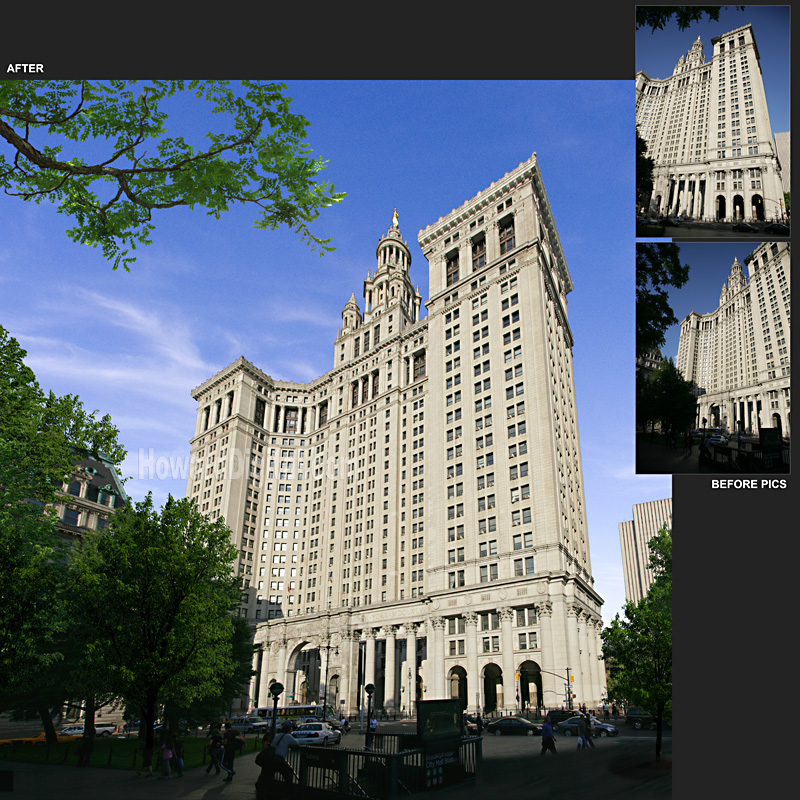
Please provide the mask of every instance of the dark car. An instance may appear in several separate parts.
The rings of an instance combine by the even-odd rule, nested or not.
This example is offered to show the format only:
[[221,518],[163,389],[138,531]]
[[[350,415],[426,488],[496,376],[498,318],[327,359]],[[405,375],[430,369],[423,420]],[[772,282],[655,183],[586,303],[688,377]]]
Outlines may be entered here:
[[757,232],[757,230],[754,226],[747,223],[737,223],[732,226],[732,230],[736,232]]
[[552,724],[560,723],[560,721],[579,716],[579,712],[572,710],[567,710],[557,709],[549,712],[547,714]]
[[504,735],[526,735],[530,736],[541,735],[541,727],[532,723],[528,720],[522,717],[505,717],[489,723],[486,727],[487,732],[497,736]]
[[629,708],[626,713],[625,720],[626,725],[631,725],[636,729],[649,728],[656,723],[656,717],[644,709],[638,708]]
[[782,223],[772,223],[765,226],[764,231],[771,233],[777,233],[783,235],[789,235],[790,231],[790,227]]
[[[600,722],[592,717],[592,734],[595,738],[600,737],[614,736],[619,734],[618,730],[615,726],[605,723]],[[578,735],[578,717],[574,717],[559,722],[557,726],[557,732],[561,733],[565,736]]]

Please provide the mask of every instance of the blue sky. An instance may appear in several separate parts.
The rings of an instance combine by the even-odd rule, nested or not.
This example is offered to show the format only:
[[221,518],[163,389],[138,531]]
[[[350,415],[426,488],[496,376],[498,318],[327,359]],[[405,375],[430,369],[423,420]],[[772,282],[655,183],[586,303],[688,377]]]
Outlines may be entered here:
[[757,243],[753,242],[725,243],[712,242],[680,243],[680,262],[690,266],[689,280],[681,289],[672,288],[669,292],[669,301],[679,322],[667,329],[665,345],[662,349],[662,355],[676,359],[680,334],[680,323],[692,310],[705,315],[718,309],[722,285],[729,279],[731,266],[736,258],[742,266],[743,274],[748,278],[749,272],[744,259],[755,250]]
[[[0,322],[20,341],[43,388],[80,395],[87,407],[111,414],[130,453],[125,465],[130,496],[139,500],[150,490],[161,504],[169,493],[182,497],[196,409],[190,390],[242,355],[276,379],[309,381],[330,369],[342,308],[353,291],[361,302],[362,280],[375,266],[375,248],[397,208],[400,230],[412,249],[411,277],[427,297],[427,265],[417,244],[417,233],[536,153],[575,288],[567,300],[574,341],[575,379],[593,574],[608,623],[625,601],[617,523],[632,518],[632,504],[672,496],[670,476],[635,476],[633,467],[634,245],[632,217],[613,211],[630,207],[633,194],[633,94],[631,81],[552,82],[508,81],[340,82],[288,81],[294,110],[310,120],[308,139],[317,156],[330,162],[323,176],[349,195],[341,204],[324,212],[312,230],[332,239],[337,251],[320,259],[292,233],[255,231],[251,209],[236,209],[217,222],[200,211],[177,209],[157,214],[153,245],[140,249],[131,273],[113,272],[100,252],[70,243],[64,232],[69,222],[49,205],[34,206],[0,195]],[[184,477],[143,480],[136,475],[151,450],[154,456],[172,460]],[[175,129],[201,140],[202,115],[185,102],[175,106]]]
[[756,44],[758,49],[768,108],[773,133],[790,131],[790,6],[747,5],[742,11],[731,5],[721,10],[718,23],[705,18],[681,32],[673,18],[663,29],[653,32],[648,28],[641,28],[636,33],[635,69],[644,71],[652,78],[670,78],[681,55],[685,55],[699,36],[701,40],[706,61],[710,61],[713,55],[712,38],[748,24],[752,25]]

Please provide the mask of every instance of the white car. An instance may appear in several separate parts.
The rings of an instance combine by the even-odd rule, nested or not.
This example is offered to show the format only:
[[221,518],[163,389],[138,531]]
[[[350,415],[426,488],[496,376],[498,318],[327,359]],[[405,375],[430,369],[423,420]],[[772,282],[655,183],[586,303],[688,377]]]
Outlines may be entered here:
[[341,740],[341,733],[330,726],[329,724],[321,722],[312,722],[299,725],[296,730],[292,732],[292,736],[302,745],[318,745],[327,746],[331,744],[338,744]]

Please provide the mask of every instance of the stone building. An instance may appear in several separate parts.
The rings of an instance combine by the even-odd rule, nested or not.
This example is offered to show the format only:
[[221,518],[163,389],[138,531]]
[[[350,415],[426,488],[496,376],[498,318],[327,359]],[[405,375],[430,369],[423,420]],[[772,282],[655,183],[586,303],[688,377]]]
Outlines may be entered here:
[[330,371],[308,384],[276,381],[242,357],[193,391],[198,407],[187,496],[196,498],[205,514],[224,517],[234,534],[244,585],[240,610],[255,627],[255,642],[260,645],[248,706],[269,704],[268,687],[277,680],[286,688],[281,703],[323,701],[350,714],[364,702],[363,685],[376,685],[376,708],[411,712],[417,699],[460,697],[468,708],[488,711],[563,704],[568,667],[577,702],[597,703],[606,691],[600,652],[601,599],[592,586],[566,299],[572,284],[535,155],[418,234],[430,275],[426,317],[420,318],[421,296],[410,278],[411,252],[401,234],[398,215],[377,243],[375,265],[363,282],[363,306],[352,293],[344,307]]
[[708,427],[719,427],[727,431],[757,434],[761,427],[778,428],[784,436],[790,433],[790,244],[785,242],[773,243],[766,242],[758,245],[745,259],[748,277],[743,274],[742,265],[734,260],[727,282],[722,285],[718,309],[705,314],[693,311],[682,321],[676,365],[684,378],[695,383],[698,399],[696,425],[702,427],[704,418]]
[[696,219],[715,220],[751,220],[786,219],[779,162],[770,124],[757,46],[752,27],[748,24],[712,39],[713,53],[711,61],[706,61],[699,36],[686,55],[681,55],[671,77],[654,79],[641,71],[636,74],[636,122],[639,133],[649,146],[646,155],[654,161],[653,187],[649,202],[640,212],[663,215],[686,215]]
[[663,499],[633,505],[633,520],[620,522],[619,526],[626,599],[636,604],[641,601],[646,594],[653,579],[650,563],[649,541],[664,527],[672,528],[672,498]]

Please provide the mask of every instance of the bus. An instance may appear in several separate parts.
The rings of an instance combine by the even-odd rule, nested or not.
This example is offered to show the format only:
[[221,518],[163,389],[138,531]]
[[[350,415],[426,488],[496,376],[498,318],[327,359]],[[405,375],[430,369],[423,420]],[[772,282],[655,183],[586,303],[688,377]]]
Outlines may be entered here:
[[278,706],[275,710],[273,706],[252,707],[251,713],[259,716],[271,725],[274,709],[277,717],[276,722],[277,729],[286,721],[296,724],[298,720],[312,717],[321,721],[338,719],[334,708],[329,705],[313,704],[301,705]]

